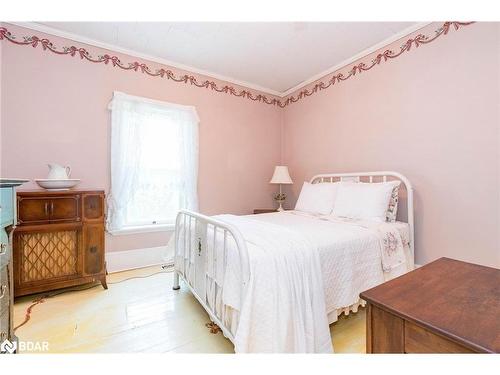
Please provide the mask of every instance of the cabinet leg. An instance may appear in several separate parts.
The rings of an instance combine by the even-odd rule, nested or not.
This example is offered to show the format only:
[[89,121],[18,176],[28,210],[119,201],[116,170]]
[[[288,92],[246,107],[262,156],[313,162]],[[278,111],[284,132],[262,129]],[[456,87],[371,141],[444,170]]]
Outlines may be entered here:
[[103,288],[107,290],[108,288],[105,274],[104,276],[101,277],[100,280],[101,283]]

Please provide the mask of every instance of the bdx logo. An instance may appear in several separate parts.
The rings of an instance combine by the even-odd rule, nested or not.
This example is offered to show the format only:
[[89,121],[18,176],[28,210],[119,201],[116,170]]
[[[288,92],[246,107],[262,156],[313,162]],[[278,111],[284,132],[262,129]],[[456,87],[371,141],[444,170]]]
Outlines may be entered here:
[[17,342],[11,342],[10,340],[6,339],[0,345],[0,353],[6,353],[13,354],[17,349]]

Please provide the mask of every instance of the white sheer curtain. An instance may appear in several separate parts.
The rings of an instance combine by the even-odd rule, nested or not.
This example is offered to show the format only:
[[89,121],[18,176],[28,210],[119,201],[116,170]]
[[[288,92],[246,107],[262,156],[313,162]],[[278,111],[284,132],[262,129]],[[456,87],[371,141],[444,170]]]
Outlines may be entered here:
[[112,233],[132,227],[173,224],[178,210],[182,208],[198,210],[197,189],[198,161],[198,126],[199,120],[195,108],[128,95],[120,92],[114,92],[113,98],[109,105],[111,112],[111,188],[108,200],[107,229]]

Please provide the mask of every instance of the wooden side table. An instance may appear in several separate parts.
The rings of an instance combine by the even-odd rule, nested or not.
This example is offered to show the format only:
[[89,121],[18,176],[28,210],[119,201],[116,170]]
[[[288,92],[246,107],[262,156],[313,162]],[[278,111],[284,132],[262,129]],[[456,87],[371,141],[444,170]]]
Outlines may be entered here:
[[493,353],[500,353],[500,270],[447,258],[441,258],[409,273],[359,294],[361,298],[368,302],[366,322],[367,326],[366,341],[367,353],[470,353],[474,352]]
[[277,209],[254,209],[253,212],[253,214],[259,214],[268,213],[277,212]]
[[[277,209],[254,209],[253,212],[253,214],[260,214],[269,213],[278,212]],[[291,209],[285,209],[285,211],[289,210]]]

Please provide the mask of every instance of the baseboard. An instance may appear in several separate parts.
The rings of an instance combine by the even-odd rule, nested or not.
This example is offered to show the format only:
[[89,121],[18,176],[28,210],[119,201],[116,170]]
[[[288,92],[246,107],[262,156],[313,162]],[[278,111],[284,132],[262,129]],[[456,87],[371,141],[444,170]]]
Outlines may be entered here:
[[109,252],[105,254],[107,270],[111,273],[134,269],[163,264],[166,263],[164,259],[166,246],[161,246],[157,247],[146,248],[123,251]]

